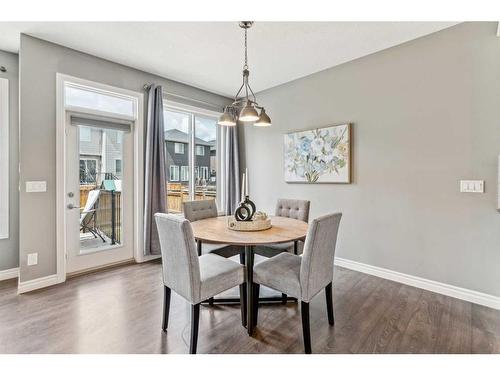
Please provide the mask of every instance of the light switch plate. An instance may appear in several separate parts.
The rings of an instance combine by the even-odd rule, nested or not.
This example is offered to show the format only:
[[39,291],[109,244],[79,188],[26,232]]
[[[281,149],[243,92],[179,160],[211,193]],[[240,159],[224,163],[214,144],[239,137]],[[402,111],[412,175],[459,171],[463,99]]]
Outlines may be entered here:
[[47,187],[46,181],[27,181],[26,184],[26,192],[30,193],[33,192],[45,192],[47,191]]
[[479,193],[484,193],[484,180],[461,180],[460,183],[460,192]]
[[27,265],[30,266],[37,265],[38,263],[38,253],[29,253],[27,257]]

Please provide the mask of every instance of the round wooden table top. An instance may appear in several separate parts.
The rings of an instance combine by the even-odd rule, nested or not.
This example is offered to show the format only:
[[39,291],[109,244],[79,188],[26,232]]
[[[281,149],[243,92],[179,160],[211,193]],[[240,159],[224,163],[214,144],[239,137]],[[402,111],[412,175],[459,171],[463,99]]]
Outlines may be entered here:
[[258,231],[237,231],[229,229],[227,225],[228,216],[219,216],[221,217],[210,218],[196,221],[191,223],[195,238],[203,242],[212,243],[218,243],[245,246],[283,243],[295,241],[305,238],[308,228],[308,224],[302,221],[285,217],[271,216],[271,221],[272,227],[266,230]]

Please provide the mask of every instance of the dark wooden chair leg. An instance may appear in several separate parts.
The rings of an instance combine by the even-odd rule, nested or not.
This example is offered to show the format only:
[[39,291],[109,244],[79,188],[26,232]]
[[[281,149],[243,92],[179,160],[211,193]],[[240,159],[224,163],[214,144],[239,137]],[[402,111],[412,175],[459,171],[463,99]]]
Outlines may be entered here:
[[309,307],[309,303],[301,301],[301,316],[302,318],[303,336],[305,352],[307,354],[311,354],[311,345],[310,328]]
[[246,327],[247,323],[247,295],[246,291],[247,291],[246,283],[244,283],[239,286],[240,296],[241,317],[243,327]]
[[200,303],[193,305],[192,304],[191,313],[191,328],[190,349],[190,354],[196,354],[197,348],[198,333],[199,323]]
[[328,320],[329,323],[332,327],[334,324],[334,317],[333,306],[332,287],[332,283],[329,283],[325,288],[326,304],[327,308]]
[[202,254],[202,242],[199,240],[195,241],[197,242],[197,250],[198,256],[201,256]]
[[165,333],[166,332],[168,327],[169,313],[170,303],[171,293],[171,289],[166,286],[164,286],[164,293],[163,314],[162,329]]
[[240,264],[245,265],[245,254],[244,250],[241,250],[239,255],[240,257]]
[[287,294],[283,294],[282,292],[282,298],[281,303],[282,305],[286,305],[288,297]]
[[253,309],[254,313],[253,315],[254,327],[256,327],[257,326],[258,318],[259,298],[260,284],[258,284],[254,283],[254,290]]
[[294,241],[294,255],[298,255],[298,241]]

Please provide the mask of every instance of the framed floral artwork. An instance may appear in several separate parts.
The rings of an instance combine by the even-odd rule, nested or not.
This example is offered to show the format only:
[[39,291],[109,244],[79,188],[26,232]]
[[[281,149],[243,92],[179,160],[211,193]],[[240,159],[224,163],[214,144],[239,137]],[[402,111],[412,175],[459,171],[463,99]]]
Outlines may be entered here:
[[286,182],[297,183],[350,183],[351,178],[350,173],[351,163],[350,152],[351,140],[350,123],[311,130],[289,133],[284,135],[284,174]]

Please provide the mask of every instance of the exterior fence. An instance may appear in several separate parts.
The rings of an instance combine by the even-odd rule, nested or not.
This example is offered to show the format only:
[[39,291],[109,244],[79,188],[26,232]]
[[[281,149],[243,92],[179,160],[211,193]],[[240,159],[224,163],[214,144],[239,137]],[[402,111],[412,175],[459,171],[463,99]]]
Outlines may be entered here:
[[[100,191],[99,198],[95,204],[96,214],[89,224],[91,226],[110,239],[111,244],[121,244],[121,238],[122,208],[121,192],[101,189]],[[95,185],[80,185],[80,207],[84,208],[88,197],[89,191],[95,189]]]
[[[167,204],[169,213],[182,213],[182,202],[190,200],[188,187],[184,186],[180,183],[167,183]],[[195,200],[207,200],[216,199],[216,191],[212,190],[207,187],[200,187],[196,186],[195,189]]]

